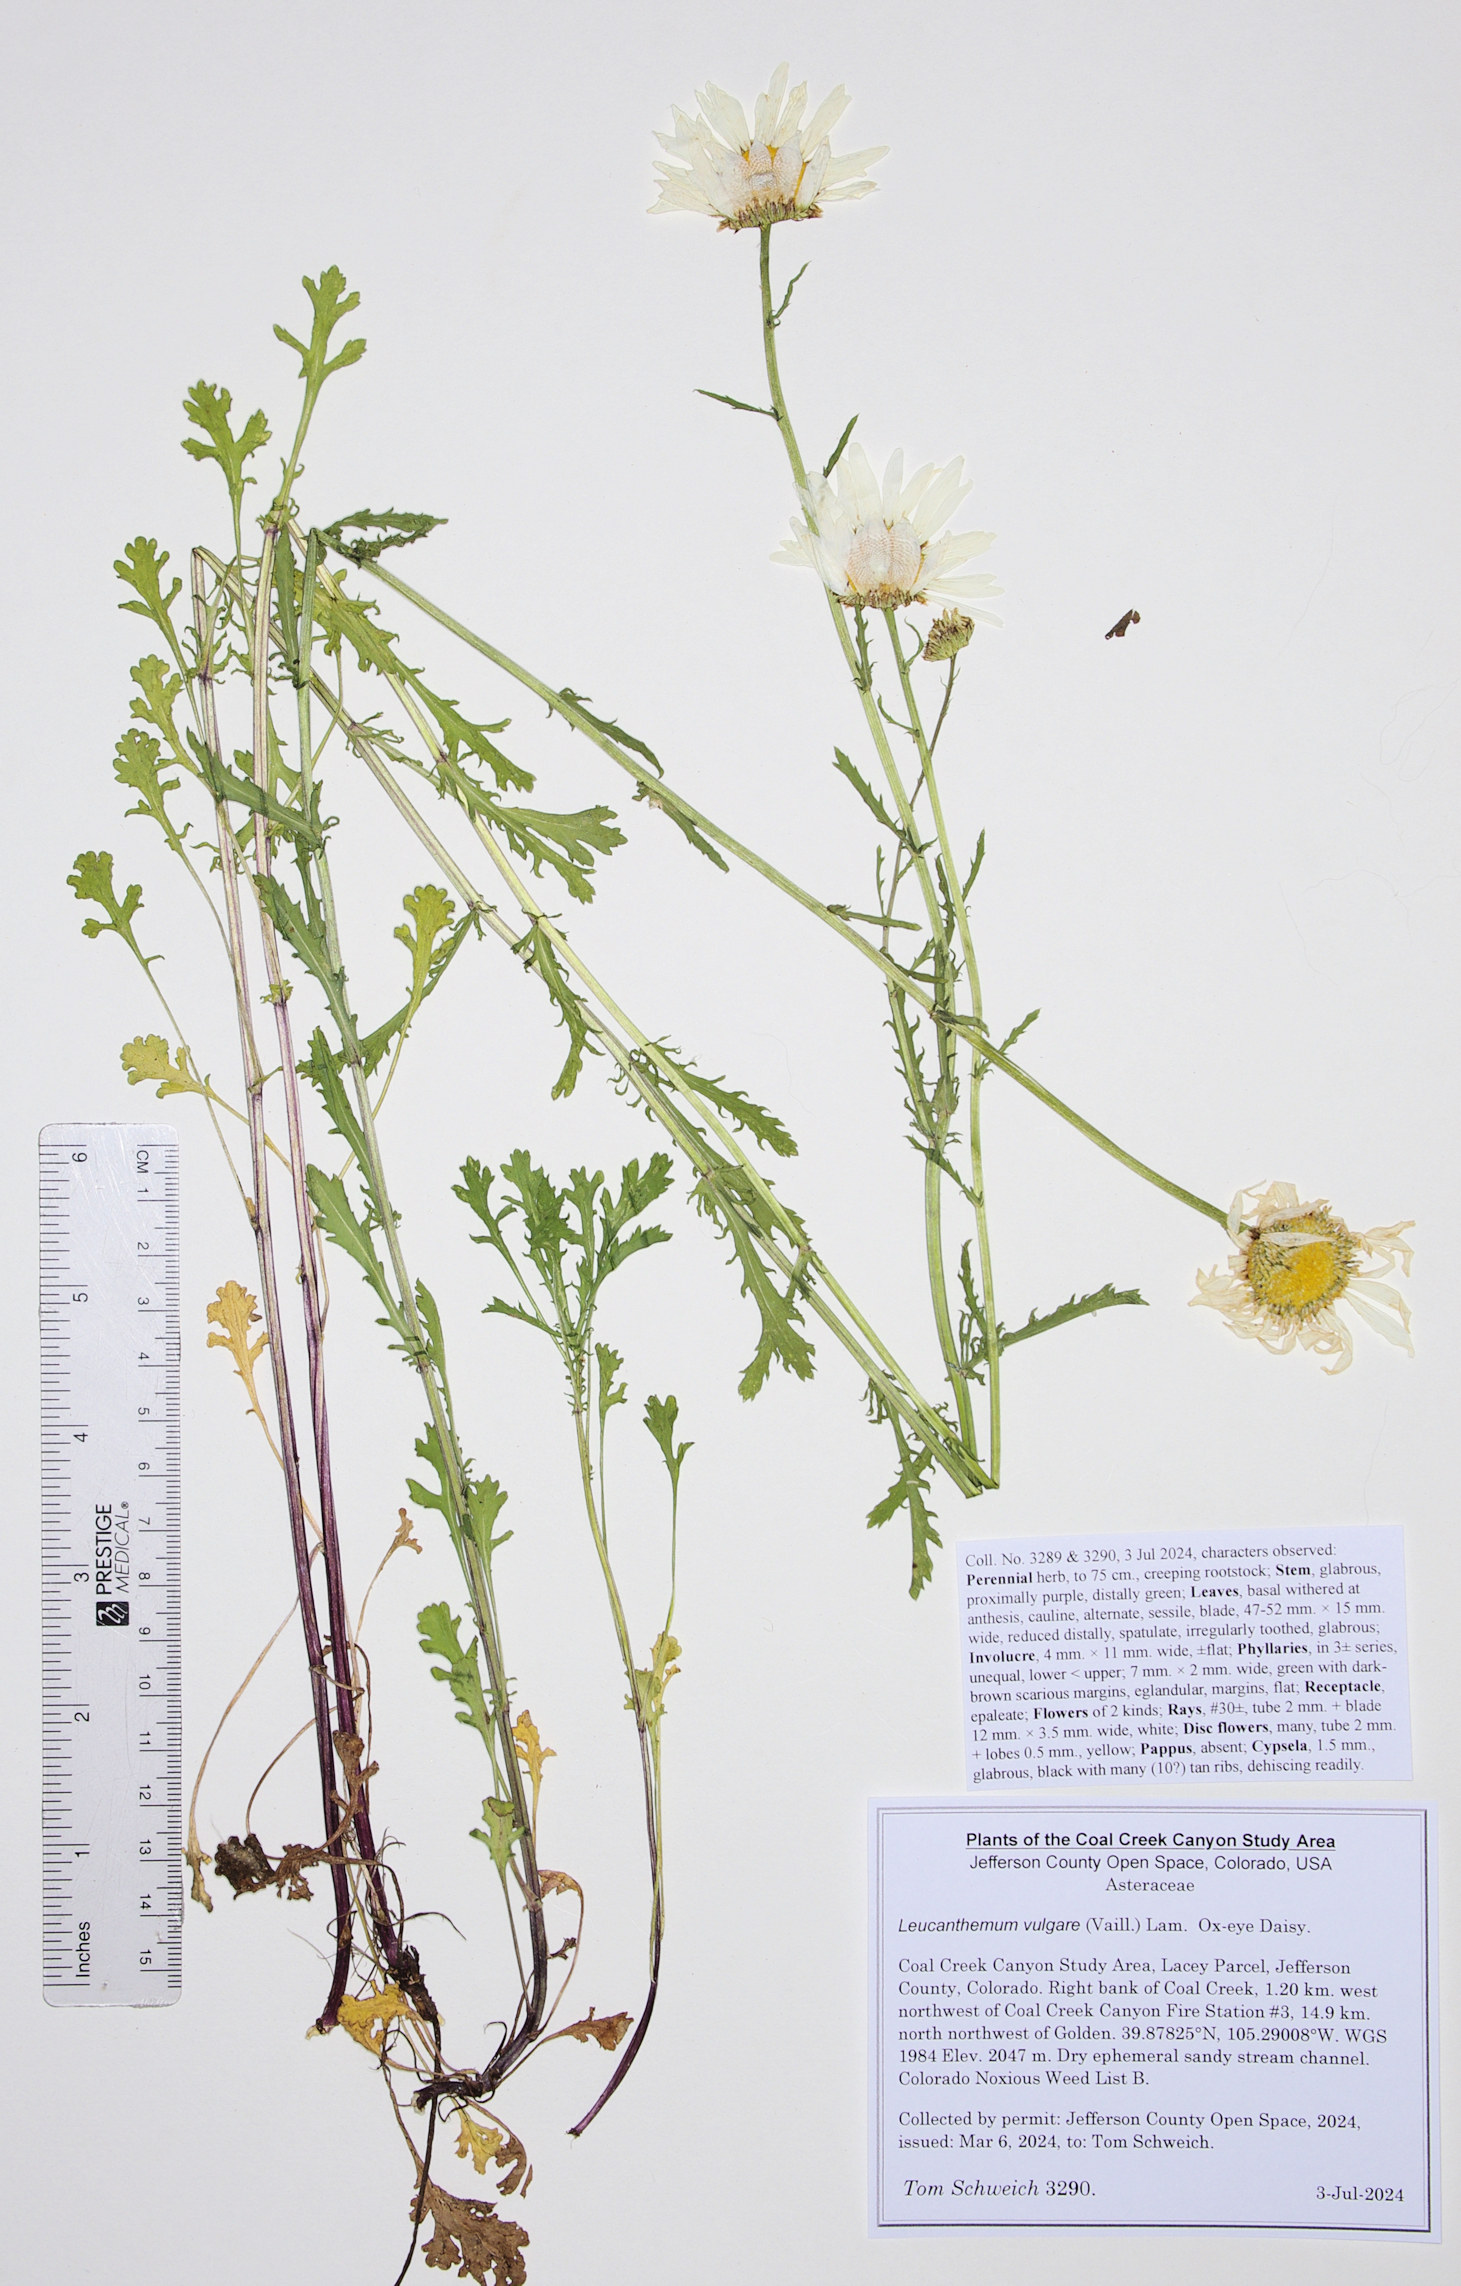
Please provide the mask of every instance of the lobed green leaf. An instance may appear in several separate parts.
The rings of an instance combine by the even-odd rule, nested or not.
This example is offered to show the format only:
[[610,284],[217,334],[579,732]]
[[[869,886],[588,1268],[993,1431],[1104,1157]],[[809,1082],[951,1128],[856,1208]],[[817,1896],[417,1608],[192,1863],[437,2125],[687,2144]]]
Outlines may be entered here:
[[424,1607],[418,1615],[417,1625],[422,1653],[442,1663],[431,1668],[433,1678],[448,1685],[457,1704],[456,1720],[476,1730],[491,1751],[491,1719],[482,1682],[476,1637],[464,1651],[460,1641],[460,1622],[444,1601]]
[[585,1052],[600,1053],[591,1037],[588,1014],[582,998],[570,984],[558,960],[553,944],[541,923],[534,921],[514,948],[524,959],[525,965],[536,972],[559,1013],[559,1020],[569,1034],[568,1054],[550,1093],[554,1101],[571,1094],[581,1073]]
[[162,590],[163,572],[170,559],[168,551],[160,549],[154,540],[140,535],[125,546],[122,557],[115,561],[114,568],[119,578],[134,590],[135,600],[124,601],[118,608],[149,617],[164,630],[172,644],[176,643],[171,617],[172,606],[182,589],[181,578],[174,577],[165,596]]
[[758,1232],[770,1233],[770,1217],[744,1170],[718,1159],[701,1177],[690,1193],[698,1208],[713,1219],[731,1241],[742,1274],[741,1292],[754,1300],[760,1317],[760,1338],[738,1385],[739,1394],[748,1401],[761,1392],[774,1361],[801,1380],[813,1378],[815,1349],[800,1330],[803,1320],[795,1302],[804,1272],[795,1273],[783,1295],[757,1243]]
[[191,423],[203,432],[202,438],[184,437],[181,448],[197,461],[213,460],[222,468],[232,504],[239,506],[245,486],[256,481],[243,473],[246,461],[269,441],[270,433],[264,413],[260,409],[251,414],[236,437],[228,424],[232,405],[231,392],[200,379],[184,401],[184,412]]
[[798,1155],[798,1145],[776,1116],[753,1102],[740,1091],[726,1088],[723,1079],[709,1080],[660,1045],[659,1056],[671,1067],[686,1090],[723,1113],[738,1127],[779,1156],[790,1157]]
[[113,858],[111,853],[89,851],[78,854],[67,880],[79,901],[99,903],[106,918],[88,917],[82,924],[82,935],[94,939],[105,933],[116,933],[145,968],[161,955],[143,956],[131,925],[142,904],[142,892],[139,884],[131,884],[119,899],[113,880]]
[[122,1047],[120,1056],[129,1084],[156,1083],[158,1098],[193,1092],[208,1095],[207,1085],[195,1074],[187,1048],[180,1045],[176,1058],[172,1056],[167,1039],[157,1035],[137,1036]]
[[[386,549],[412,544],[448,520],[433,515],[389,510],[378,512],[365,509],[344,516],[320,531],[320,538],[358,566],[373,561]],[[353,541],[345,536],[352,528],[363,535]]]
[[675,1445],[674,1434],[678,1420],[678,1400],[673,1394],[663,1399],[651,1394],[646,1400],[644,1424],[663,1456],[671,1481],[672,1494],[677,1496],[680,1472],[684,1459],[694,1447],[690,1442]]
[[275,337],[298,352],[301,358],[300,378],[305,381],[312,398],[329,375],[361,359],[367,347],[363,338],[348,339],[332,359],[328,354],[331,337],[342,319],[359,306],[359,292],[346,290],[346,277],[336,266],[323,269],[317,282],[306,276],[301,281],[311,302],[313,323],[308,344],[302,342],[277,323],[274,327]]

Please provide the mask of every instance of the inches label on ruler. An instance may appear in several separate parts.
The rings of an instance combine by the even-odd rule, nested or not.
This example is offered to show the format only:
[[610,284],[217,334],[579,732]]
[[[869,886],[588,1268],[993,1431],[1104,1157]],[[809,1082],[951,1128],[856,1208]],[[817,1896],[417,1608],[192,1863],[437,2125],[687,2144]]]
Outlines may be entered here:
[[52,2005],[168,2005],[180,1997],[183,1905],[180,1620],[179,1158],[176,1131],[158,1125],[90,1124],[47,1126],[40,1138],[43,1604],[43,1992]]

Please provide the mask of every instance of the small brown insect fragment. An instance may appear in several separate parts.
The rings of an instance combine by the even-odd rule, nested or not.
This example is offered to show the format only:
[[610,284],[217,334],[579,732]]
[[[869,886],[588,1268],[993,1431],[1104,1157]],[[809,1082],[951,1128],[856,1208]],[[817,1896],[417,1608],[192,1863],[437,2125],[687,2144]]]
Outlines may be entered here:
[[1133,608],[1125,613],[1112,628],[1107,631],[1105,639],[1124,638],[1127,628],[1140,623],[1140,612]]

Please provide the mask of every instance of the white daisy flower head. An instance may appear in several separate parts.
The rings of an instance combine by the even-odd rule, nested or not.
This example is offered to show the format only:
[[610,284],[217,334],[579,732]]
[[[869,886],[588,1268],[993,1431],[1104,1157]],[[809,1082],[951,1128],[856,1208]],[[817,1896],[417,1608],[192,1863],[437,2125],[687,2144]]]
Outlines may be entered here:
[[1354,1355],[1350,1328],[1336,1313],[1341,1305],[1385,1339],[1413,1354],[1409,1307],[1397,1289],[1383,1280],[1398,1267],[1408,1276],[1414,1252],[1400,1234],[1414,1226],[1409,1221],[1356,1233],[1334,1216],[1326,1199],[1303,1203],[1293,1184],[1275,1183],[1238,1192],[1227,1225],[1239,1251],[1229,1257],[1229,1272],[1197,1273],[1198,1290],[1191,1303],[1220,1310],[1233,1332],[1280,1354],[1299,1346],[1335,1361],[1323,1369],[1331,1375],[1347,1369]]
[[[838,601],[871,610],[893,609],[939,597],[958,604],[1003,592],[990,575],[957,575],[959,567],[991,546],[993,534],[973,531],[952,533],[941,530],[973,486],[963,478],[962,458],[940,468],[928,463],[904,482],[902,449],[893,452],[880,482],[860,444],[852,443],[837,462],[836,482],[815,474],[801,496],[807,518],[793,520],[791,537],[774,554],[773,561],[814,570]],[[1000,624],[992,614],[976,608],[972,617]]]
[[767,90],[757,99],[751,121],[736,98],[710,83],[696,95],[701,110],[695,120],[673,106],[675,134],[656,136],[669,158],[658,162],[659,194],[651,213],[686,211],[709,215],[724,229],[735,231],[786,221],[818,218],[826,202],[865,196],[876,187],[864,170],[887,153],[885,146],[833,157],[828,137],[851,99],[842,86],[834,90],[803,125],[808,93],[805,82],[787,91],[788,66],[777,66]]

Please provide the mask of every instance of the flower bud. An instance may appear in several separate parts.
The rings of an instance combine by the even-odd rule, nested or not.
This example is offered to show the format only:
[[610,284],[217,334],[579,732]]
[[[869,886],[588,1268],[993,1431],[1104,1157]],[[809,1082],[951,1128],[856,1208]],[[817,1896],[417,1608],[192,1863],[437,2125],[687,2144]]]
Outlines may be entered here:
[[970,642],[974,629],[974,621],[967,615],[955,609],[950,609],[941,614],[931,626],[923,646],[922,657],[930,662],[951,659]]

